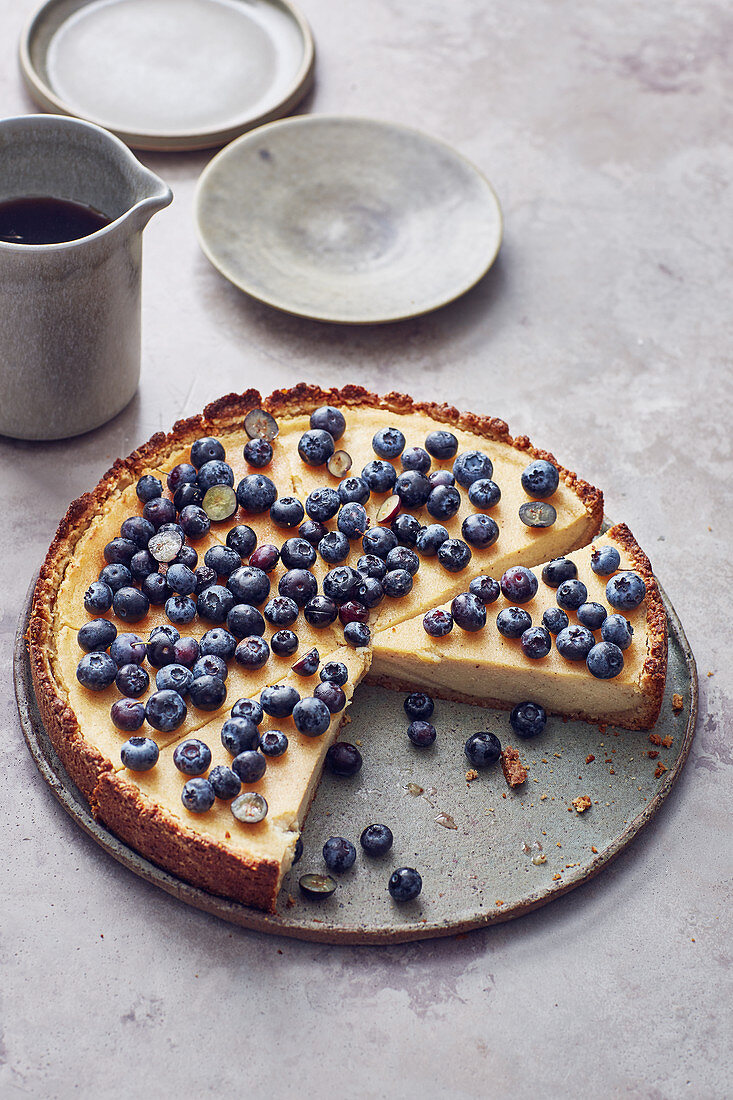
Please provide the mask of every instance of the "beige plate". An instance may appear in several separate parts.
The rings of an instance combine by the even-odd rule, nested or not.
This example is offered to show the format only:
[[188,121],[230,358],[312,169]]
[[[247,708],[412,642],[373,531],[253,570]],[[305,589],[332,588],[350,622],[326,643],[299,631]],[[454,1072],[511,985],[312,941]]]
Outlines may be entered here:
[[288,0],[49,0],[32,18],[19,42],[22,75],[34,100],[49,111],[79,116],[109,129],[134,149],[189,150],[221,145],[250,128],[288,113],[309,89],[313,75],[314,43],[306,21]]
[[[645,731],[599,731],[595,726],[551,718],[541,737],[518,743],[510,732],[507,713],[437,700],[434,720],[439,736],[431,750],[418,750],[408,742],[401,694],[365,685],[357,688],[342,739],[360,743],[365,764],[358,776],[346,780],[324,775],[305,825],[303,858],[285,879],[276,914],[269,915],[192,887],[143,858],[94,820],[85,801],[66,774],[46,734],[36,704],[24,642],[33,590],[31,586],[16,637],[14,666],[16,693],[24,736],[40,772],[59,801],[84,831],[125,867],[179,899],[230,922],[256,930],[309,940],[363,944],[406,941],[453,934],[511,919],[546,904],[596,875],[620,853],[658,810],[682,771],[693,739],[697,709],[696,665],[680,623],[663,592],[669,625],[669,670],[664,702],[655,733],[673,738],[671,747],[654,749]],[[531,773],[525,788],[510,792],[498,767],[486,770],[468,785],[462,744],[471,733],[487,728],[518,745]],[[326,903],[309,902],[299,892],[297,880],[305,872],[325,872],[320,850],[330,835],[346,836],[359,848],[355,867],[340,877],[337,891]],[[417,867],[423,876],[423,892],[416,901],[400,906],[392,902],[385,887],[391,870],[402,865]],[[380,859],[367,859],[357,845],[360,831],[375,820],[390,825],[396,838],[392,852]],[[571,799],[588,793],[593,806],[580,816],[571,808]],[[682,710],[673,711],[672,694],[683,696]],[[667,770],[655,776],[660,761]],[[532,862],[544,853],[545,863]]]
[[406,127],[359,117],[300,116],[267,125],[236,140],[213,158],[200,177],[195,206],[200,244],[213,265],[231,282],[257,299],[288,312],[319,320],[352,324],[389,322],[421,314],[450,302],[474,286],[494,262],[502,239],[502,215],[493,187],[473,165],[444,143]]

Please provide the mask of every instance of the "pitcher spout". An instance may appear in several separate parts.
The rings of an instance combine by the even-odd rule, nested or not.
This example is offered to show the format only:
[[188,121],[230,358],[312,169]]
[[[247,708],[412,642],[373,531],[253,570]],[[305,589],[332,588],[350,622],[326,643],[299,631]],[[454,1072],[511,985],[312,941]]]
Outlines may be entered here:
[[140,228],[146,225],[152,216],[169,205],[173,198],[173,193],[170,187],[159,177],[148,169],[140,165],[137,177],[138,191],[139,198],[130,206],[127,216],[133,219]]

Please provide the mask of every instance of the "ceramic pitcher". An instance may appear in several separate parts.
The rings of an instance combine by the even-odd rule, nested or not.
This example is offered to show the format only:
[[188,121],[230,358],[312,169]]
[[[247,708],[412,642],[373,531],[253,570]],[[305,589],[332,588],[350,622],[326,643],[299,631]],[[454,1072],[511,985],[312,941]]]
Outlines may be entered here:
[[24,439],[49,440],[72,436],[99,426],[122,410],[134,395],[139,379],[141,347],[140,316],[142,231],[152,215],[172,202],[171,188],[141,164],[120,140],[96,125],[72,118],[49,115],[32,115],[0,120],[0,201],[21,197],[50,197],[82,203],[106,215],[111,222],[87,237],[59,244],[30,245],[0,242],[0,434]]

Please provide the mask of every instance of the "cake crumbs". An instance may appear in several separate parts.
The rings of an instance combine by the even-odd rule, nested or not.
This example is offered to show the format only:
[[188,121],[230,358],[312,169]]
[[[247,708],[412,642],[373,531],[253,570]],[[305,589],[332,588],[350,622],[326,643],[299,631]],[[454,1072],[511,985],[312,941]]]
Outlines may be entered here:
[[595,846],[591,846],[591,852],[594,854],[598,854],[598,850]]
[[660,761],[657,766],[653,775],[657,778],[661,777],[668,769],[664,763]]
[[593,754],[589,754],[585,759],[585,763],[588,764],[595,761],[595,757]]
[[231,835],[229,831],[227,831],[229,830],[225,831],[225,838],[227,839],[231,839]]
[[554,873],[552,877],[554,881],[560,880],[561,876],[560,873]]
[[497,906],[501,906],[505,904],[505,903],[503,899],[496,899],[495,904]]
[[672,746],[674,739],[671,735],[666,735],[662,740],[661,745],[665,748],[669,748]]
[[549,761],[545,758],[542,758],[541,762],[544,764],[547,764],[548,762]]
[[342,725],[344,725],[349,724],[352,720],[351,716],[347,714],[343,719],[342,721]]
[[684,699],[682,695],[678,693],[673,693],[672,698],[672,707],[673,711],[677,712],[681,711],[684,705]]
[[295,899],[292,894],[288,894],[286,902],[286,908],[291,909],[295,904]]
[[572,804],[578,814],[581,814],[591,807],[591,798],[587,795],[581,795],[572,800]]
[[655,749],[653,750],[647,750],[645,755],[650,759],[656,759],[659,755],[659,751]]
[[355,746],[362,747],[363,742],[359,739],[355,739],[355,742],[353,742],[357,745]]
[[542,801],[547,799],[548,795],[545,793],[544,793],[540,795],[540,800]]
[[478,778],[478,774],[477,770],[473,769],[468,769],[465,775],[466,781],[468,784]]
[[503,774],[508,785],[513,788],[520,786],[525,782],[528,776],[528,771],[521,761],[518,750],[511,746],[507,746],[501,753],[501,763]]
[[658,746],[662,745],[662,739],[660,735],[655,733],[649,734],[649,740],[651,744]]

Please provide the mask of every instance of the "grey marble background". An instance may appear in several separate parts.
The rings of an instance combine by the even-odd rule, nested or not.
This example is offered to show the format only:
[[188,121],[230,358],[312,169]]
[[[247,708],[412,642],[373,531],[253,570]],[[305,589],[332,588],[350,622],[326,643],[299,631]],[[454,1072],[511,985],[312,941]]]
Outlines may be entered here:
[[[732,783],[730,634],[731,396],[733,13],[726,0],[669,0],[658,4],[484,0],[349,3],[301,0],[318,42],[317,87],[302,109],[372,115],[417,126],[451,143],[489,175],[504,206],[507,233],[498,263],[474,292],[432,316],[383,328],[348,329],[295,320],[250,301],[220,278],[197,249],[192,220],[193,187],[209,154],[144,157],[175,191],[174,205],[151,222],[145,238],[143,381],[133,404],[106,428],[74,441],[44,445],[0,441],[3,715],[0,883],[0,1096],[193,1096],[235,1092],[257,1097],[566,1097],[718,1098],[733,1095],[731,968]],[[503,417],[605,490],[609,517],[626,520],[647,551],[687,630],[700,669],[701,705],[697,737],[686,772],[662,811],[626,853],[596,880],[528,917],[462,938],[374,950],[320,947],[250,934],[188,909],[121,869],[77,830],[42,783],[22,743],[10,678],[12,638],[27,586],[68,502],[94,482],[116,456],[222,393],[258,384],[264,390],[302,380],[395,388]],[[0,0],[0,114],[33,111],[17,76],[15,45],[32,0]]]

